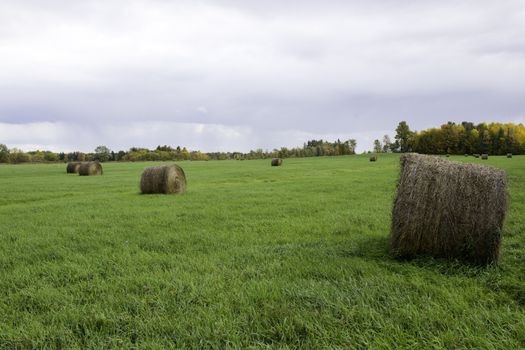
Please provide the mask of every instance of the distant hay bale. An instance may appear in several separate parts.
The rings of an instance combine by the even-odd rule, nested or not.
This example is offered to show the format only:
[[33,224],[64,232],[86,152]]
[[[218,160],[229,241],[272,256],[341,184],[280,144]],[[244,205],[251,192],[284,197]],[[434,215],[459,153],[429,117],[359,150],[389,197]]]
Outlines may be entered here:
[[474,154],[472,155],[476,158],[479,158],[481,156],[478,154]]
[[507,153],[507,158],[512,158],[513,154],[512,156],[512,153]]
[[401,155],[401,172],[392,214],[392,223],[390,239],[390,250],[395,257],[408,258],[420,255],[428,255],[440,258],[455,258],[480,264],[486,264],[498,261],[502,230],[507,208],[507,179],[504,170],[486,166],[447,161],[436,157],[414,154]]
[[69,173],[77,173],[79,172],[79,168],[81,164],[81,162],[69,162],[67,163],[66,172]]
[[482,160],[488,160],[488,154],[482,154],[481,157]]
[[80,176],[91,176],[102,175],[103,173],[102,165],[99,162],[96,161],[92,162],[84,162],[80,164],[78,172]]
[[373,156],[369,158],[369,161],[372,162],[376,162],[377,160],[377,156]]
[[141,193],[146,194],[155,194],[159,193],[164,194],[185,193],[187,186],[185,173],[182,168],[177,165],[165,165],[167,166],[150,167],[145,169],[142,175],[140,185]]
[[282,164],[282,159],[280,158],[273,158],[271,162],[271,166],[281,166]]

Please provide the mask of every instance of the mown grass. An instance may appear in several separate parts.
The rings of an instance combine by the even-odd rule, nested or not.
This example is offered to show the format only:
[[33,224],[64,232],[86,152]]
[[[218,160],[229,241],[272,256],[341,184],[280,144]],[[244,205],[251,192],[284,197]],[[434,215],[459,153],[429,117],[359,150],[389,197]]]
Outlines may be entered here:
[[462,157],[450,158],[493,165],[507,169],[510,181],[511,209],[506,224],[500,265],[484,268],[425,258],[408,261],[394,261],[387,253],[391,206],[399,169],[396,155],[381,155],[375,164],[363,156],[298,159],[285,159],[283,167],[270,167],[269,161],[180,162],[188,177],[188,193],[179,196],[139,195],[138,184],[143,168],[154,163],[107,163],[102,177],[83,177],[65,174],[65,164],[0,166],[0,348],[239,348],[442,349],[516,349],[525,347],[525,157],[492,157],[487,161]]

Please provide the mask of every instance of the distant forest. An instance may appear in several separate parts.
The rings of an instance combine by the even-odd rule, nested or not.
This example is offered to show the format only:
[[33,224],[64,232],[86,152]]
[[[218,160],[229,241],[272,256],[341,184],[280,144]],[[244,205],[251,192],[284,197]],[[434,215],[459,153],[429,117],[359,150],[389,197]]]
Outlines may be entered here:
[[356,141],[352,139],[343,142],[339,140],[332,142],[320,140],[311,140],[304,144],[302,148],[293,148],[289,149],[284,147],[270,151],[265,151],[261,149],[251,151],[247,153],[237,152],[211,152],[207,153],[188,150],[184,147],[159,146],[153,150],[133,147],[127,151],[114,152],[105,146],[98,146],[93,153],[72,152],[68,153],[56,153],[49,151],[38,151],[24,152],[16,148],[10,149],[5,144],[0,144],[0,163],[49,162],[84,161],[97,160],[102,162],[111,161],[152,161],[183,160],[243,160],[253,159],[303,157],[348,155],[355,154]]
[[[493,155],[503,155],[508,153],[519,154],[525,154],[525,128],[524,124],[502,123],[479,123],[463,122],[459,124],[449,122],[438,128],[432,128],[421,131],[412,131],[406,121],[401,121],[395,131],[395,137],[392,141],[389,135],[384,135],[382,140],[376,139],[373,144],[373,152],[378,153],[391,152],[395,153],[414,152],[426,154],[477,154],[485,153]],[[355,154],[356,140],[352,140],[331,142],[322,140],[311,140],[304,143],[303,147],[289,148],[284,147],[270,151],[260,149],[251,151],[247,153],[239,152],[208,152],[192,151],[183,147],[159,146],[154,150],[133,147],[127,151],[114,151],[105,146],[99,146],[91,153],[74,152],[64,153],[57,153],[49,151],[36,151],[24,152],[16,148],[9,149],[6,145],[0,143],[0,163],[51,162],[83,161],[96,160],[103,162],[110,161],[152,161],[181,160],[246,160],[253,159],[328,156],[349,155]]]
[[492,155],[503,155],[508,153],[519,154],[525,154],[525,128],[524,124],[502,123],[484,123],[476,124],[469,122],[463,122],[459,124],[449,122],[438,128],[432,128],[418,132],[411,130],[405,121],[399,123],[396,129],[395,141],[391,142],[386,134],[382,141],[374,140],[374,152],[413,152],[425,154],[479,154],[486,153]]

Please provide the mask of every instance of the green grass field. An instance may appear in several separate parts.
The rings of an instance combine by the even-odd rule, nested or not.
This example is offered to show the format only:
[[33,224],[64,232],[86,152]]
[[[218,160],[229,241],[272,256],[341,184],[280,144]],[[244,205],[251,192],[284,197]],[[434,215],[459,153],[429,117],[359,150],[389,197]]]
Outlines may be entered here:
[[373,164],[364,156],[294,159],[286,159],[282,167],[269,167],[269,161],[243,161],[180,162],[188,177],[188,192],[182,195],[140,195],[138,185],[143,168],[157,163],[104,163],[104,177],[83,177],[65,174],[65,165],[0,165],[0,349],[23,348],[222,348],[459,349],[525,349],[525,155],[512,158],[492,157],[487,161],[462,157],[449,158],[507,168],[510,185],[511,206],[506,223],[500,264],[496,267],[477,267],[425,258],[408,261],[393,260],[387,250],[391,207],[398,174],[398,156],[383,155]]

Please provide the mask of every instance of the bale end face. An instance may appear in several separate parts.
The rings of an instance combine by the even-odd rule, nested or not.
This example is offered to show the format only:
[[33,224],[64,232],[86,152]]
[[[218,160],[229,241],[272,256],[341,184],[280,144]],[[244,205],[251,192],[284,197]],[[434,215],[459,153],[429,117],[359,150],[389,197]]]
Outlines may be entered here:
[[102,166],[99,162],[84,162],[86,163],[81,163],[78,172],[80,176],[96,176],[103,175],[103,171]]
[[80,168],[81,162],[69,162],[66,167],[66,173],[70,174],[73,173],[78,173]]
[[163,166],[146,168],[143,173],[141,178],[140,185],[141,193],[146,194],[173,194],[186,192],[187,185],[185,173],[182,168],[177,165],[171,165],[167,166]]
[[271,166],[281,166],[282,164],[282,159],[280,158],[273,158],[271,162]]
[[401,173],[392,214],[392,225],[390,237],[390,250],[395,257],[409,258],[421,255],[428,255],[439,258],[452,258],[479,264],[493,263],[498,261],[502,230],[507,208],[507,178],[503,170],[481,165],[452,162],[436,157],[412,154],[401,155]]

